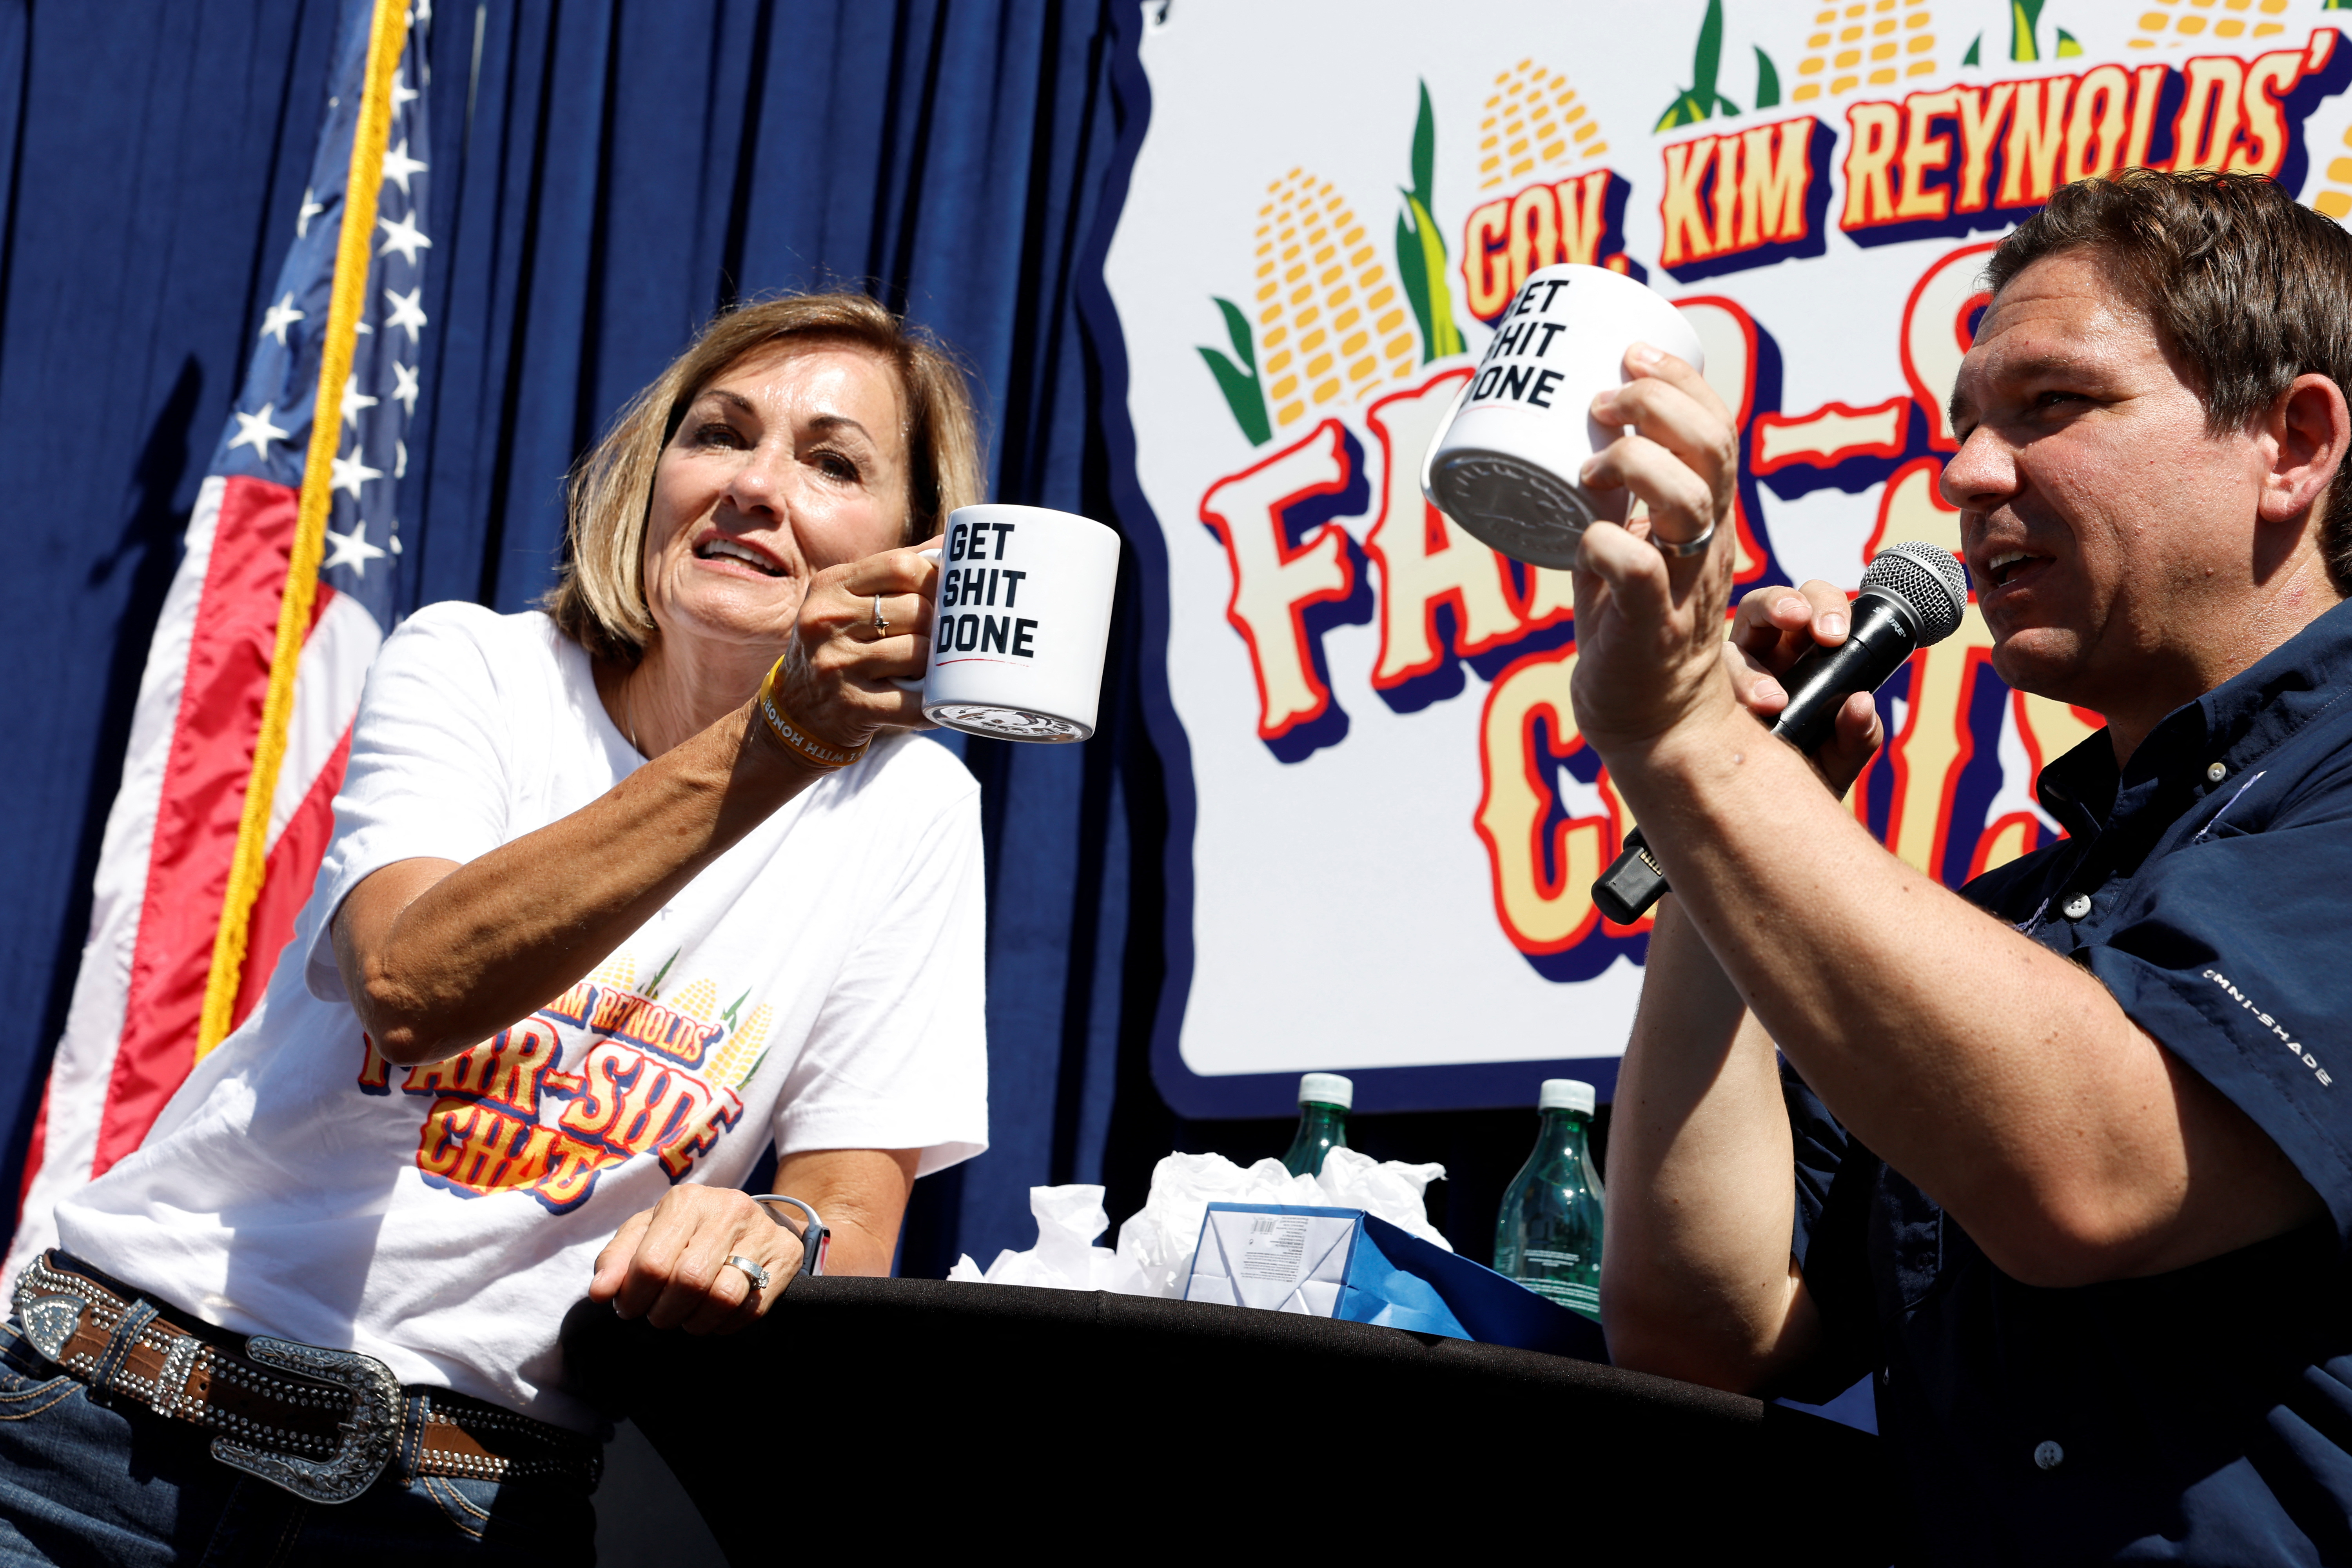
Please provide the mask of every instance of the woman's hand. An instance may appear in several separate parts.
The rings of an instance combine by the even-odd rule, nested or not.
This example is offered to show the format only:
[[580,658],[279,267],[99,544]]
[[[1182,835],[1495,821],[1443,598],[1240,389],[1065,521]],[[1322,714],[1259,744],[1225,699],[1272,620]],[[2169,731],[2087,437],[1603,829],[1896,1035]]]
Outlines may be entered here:
[[[1849,634],[1850,601],[1844,590],[1815,579],[1796,589],[1776,586],[1753,590],[1740,602],[1723,656],[1735,694],[1743,706],[1768,725],[1786,707],[1789,694],[1777,679],[1812,647],[1838,647]],[[1809,760],[1834,795],[1843,797],[1884,740],[1883,727],[1870,693],[1851,694],[1839,710],[1832,735]]]
[[922,544],[897,549],[820,572],[809,582],[778,683],[780,703],[793,719],[824,740],[849,748],[864,744],[883,728],[924,726],[920,693],[898,686],[897,679],[918,679],[923,674],[940,567],[922,552],[937,552],[942,541],[937,537]]
[[[1732,418],[1699,373],[1676,357],[1637,344],[1625,357],[1629,382],[1595,398],[1592,418],[1624,433],[1586,464],[1583,481],[1598,492],[1624,488],[1644,503],[1648,517],[1629,526],[1595,522],[1583,535],[1575,582],[1579,658],[1572,689],[1580,731],[1602,754],[1642,748],[1709,710],[1727,718],[1735,705],[1723,675],[1723,626],[1736,557],[1727,528],[1735,505],[1738,453]],[[1687,559],[1665,555],[1649,542],[1649,535],[1683,543],[1711,531],[1718,531],[1710,548]]]
[[[801,1265],[802,1247],[798,1237],[742,1191],[689,1184],[672,1187],[656,1206],[629,1218],[598,1257],[589,1289],[590,1300],[612,1302],[622,1319],[646,1318],[656,1327],[700,1334],[734,1332],[761,1317],[782,1292]],[[740,1255],[766,1268],[772,1281],[765,1289],[755,1289],[748,1274],[727,1260]]]

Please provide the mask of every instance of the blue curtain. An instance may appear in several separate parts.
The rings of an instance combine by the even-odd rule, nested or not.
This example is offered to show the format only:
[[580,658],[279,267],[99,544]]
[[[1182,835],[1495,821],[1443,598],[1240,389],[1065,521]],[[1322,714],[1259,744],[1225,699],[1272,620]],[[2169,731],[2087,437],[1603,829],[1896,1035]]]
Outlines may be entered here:
[[[438,0],[429,23],[433,121],[432,184],[425,391],[401,496],[403,607],[455,597],[521,609],[546,587],[561,550],[561,476],[607,420],[715,310],[740,297],[789,288],[862,287],[934,331],[968,362],[988,420],[994,498],[1110,515],[1097,366],[1075,299],[1114,178],[1122,116],[1112,69],[1133,5],[1008,1]],[[0,449],[12,568],[0,577],[0,669],[6,670],[15,765],[0,773],[0,967],[26,989],[0,1023],[0,1180],[15,1177],[79,958],[91,874],[150,634],[195,492],[302,199],[336,9],[330,0],[128,0],[106,7],[0,1]],[[1158,987],[1158,773],[1133,715],[1133,583],[1101,734],[1082,748],[970,742],[964,755],[982,784],[991,868],[992,1153],[920,1185],[903,1268],[936,1276],[957,1253],[1028,1244],[1031,1183],[1101,1179],[1109,1158],[1133,1206],[1141,1173],[1175,1134],[1150,1086],[1141,1047]]]

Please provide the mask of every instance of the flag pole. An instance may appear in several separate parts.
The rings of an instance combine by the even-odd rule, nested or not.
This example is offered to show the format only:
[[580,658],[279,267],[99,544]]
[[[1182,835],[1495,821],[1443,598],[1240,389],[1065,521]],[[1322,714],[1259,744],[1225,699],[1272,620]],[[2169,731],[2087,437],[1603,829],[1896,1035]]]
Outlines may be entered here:
[[363,89],[343,195],[343,207],[296,527],[276,632],[269,679],[205,993],[194,1057],[200,1061],[227,1035],[247,952],[251,911],[264,881],[268,826],[288,738],[297,667],[311,618],[331,502],[332,465],[340,446],[342,397],[366,298],[383,164],[391,122],[393,81],[409,32],[409,0],[374,0]]

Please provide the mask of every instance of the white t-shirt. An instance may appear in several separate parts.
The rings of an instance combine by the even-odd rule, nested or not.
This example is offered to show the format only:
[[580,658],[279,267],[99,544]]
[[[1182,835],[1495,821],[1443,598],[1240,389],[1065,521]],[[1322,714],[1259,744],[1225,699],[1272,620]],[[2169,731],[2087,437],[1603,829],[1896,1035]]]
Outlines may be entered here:
[[986,1144],[982,868],[976,783],[945,747],[907,733],[877,739],[865,760],[813,785],[729,849],[576,985],[521,1023],[457,1058],[410,1069],[390,1065],[370,1048],[337,972],[328,919],[360,880],[388,864],[422,856],[465,863],[588,805],[642,763],[596,698],[588,658],[545,618],[448,603],[419,611],[383,645],[362,700],[331,848],[262,1001],[244,1025],[191,1072],[141,1149],[57,1208],[62,1247],[157,1298],[225,1328],[369,1353],[405,1383],[447,1387],[585,1432],[601,1420],[562,1386],[559,1322],[587,1289],[595,1256],[628,1215],[654,1205],[675,1181],[740,1186],[765,1150],[919,1149],[925,1173],[980,1153]]

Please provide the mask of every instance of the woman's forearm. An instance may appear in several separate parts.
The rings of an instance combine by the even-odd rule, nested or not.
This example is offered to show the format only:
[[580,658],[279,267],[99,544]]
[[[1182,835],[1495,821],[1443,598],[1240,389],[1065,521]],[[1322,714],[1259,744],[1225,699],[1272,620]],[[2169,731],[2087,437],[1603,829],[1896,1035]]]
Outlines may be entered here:
[[749,705],[668,751],[580,810],[464,865],[428,859],[400,861],[368,877],[345,900],[333,926],[339,964],[352,1004],[379,1050],[393,1062],[411,1064],[454,1055],[522,1018],[576,982],[715,858],[821,775],[775,743]]
[[1661,907],[1651,942],[1641,1007],[1618,1081],[1610,1131],[1601,1307],[1613,1360],[1622,1365],[1745,1392],[1800,1351],[1811,1320],[1789,1258],[1794,1204],[1790,1142],[1773,1047],[1674,899]]

